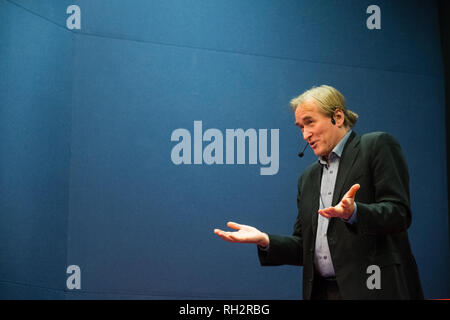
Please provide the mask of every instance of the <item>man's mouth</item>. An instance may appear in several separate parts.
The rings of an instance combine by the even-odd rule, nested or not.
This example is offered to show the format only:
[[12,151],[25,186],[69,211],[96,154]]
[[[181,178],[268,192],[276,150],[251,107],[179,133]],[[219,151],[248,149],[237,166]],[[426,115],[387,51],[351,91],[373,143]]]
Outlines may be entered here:
[[310,142],[310,147],[313,148],[314,148],[317,142],[315,140],[314,142]]

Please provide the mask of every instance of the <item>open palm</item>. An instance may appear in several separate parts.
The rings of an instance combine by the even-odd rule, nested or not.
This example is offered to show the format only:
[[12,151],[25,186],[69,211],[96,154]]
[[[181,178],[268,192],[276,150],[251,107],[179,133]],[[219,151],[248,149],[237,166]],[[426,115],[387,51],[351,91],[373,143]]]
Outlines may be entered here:
[[226,241],[232,242],[243,243],[254,243],[258,244],[262,246],[268,246],[268,238],[266,234],[253,227],[246,225],[239,224],[234,222],[228,222],[227,225],[230,228],[238,231],[225,231],[218,229],[214,229],[214,233]]

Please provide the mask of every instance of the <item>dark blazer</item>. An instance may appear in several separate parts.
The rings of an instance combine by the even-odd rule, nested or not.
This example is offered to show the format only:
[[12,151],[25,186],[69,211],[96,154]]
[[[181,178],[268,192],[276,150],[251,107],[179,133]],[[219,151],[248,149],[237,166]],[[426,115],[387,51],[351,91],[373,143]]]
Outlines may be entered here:
[[[357,220],[352,226],[339,218],[331,218],[328,227],[327,238],[338,285],[343,299],[424,299],[416,263],[411,251],[407,230],[411,223],[408,168],[399,144],[389,134],[378,132],[358,136],[353,131],[345,145],[340,161],[333,198],[332,206],[338,203],[353,184],[357,183],[361,186],[355,197],[357,205]],[[310,299],[314,274],[314,254],[318,215],[322,166],[316,162],[308,167],[299,179],[297,200],[298,214],[292,236],[269,235],[270,241],[269,249],[265,251],[258,247],[258,253],[261,265],[281,265],[286,264],[303,266],[303,299]],[[381,289],[369,289],[366,282],[373,272],[367,268],[372,265],[380,267]]]

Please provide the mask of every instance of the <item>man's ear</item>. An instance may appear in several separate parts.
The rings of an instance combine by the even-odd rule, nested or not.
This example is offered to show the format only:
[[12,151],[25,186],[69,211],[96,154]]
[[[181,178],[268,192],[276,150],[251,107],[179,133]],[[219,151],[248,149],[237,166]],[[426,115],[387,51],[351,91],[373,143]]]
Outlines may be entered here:
[[341,109],[337,108],[334,113],[334,118],[336,122],[336,125],[340,127],[341,126],[344,124],[345,117],[344,113]]

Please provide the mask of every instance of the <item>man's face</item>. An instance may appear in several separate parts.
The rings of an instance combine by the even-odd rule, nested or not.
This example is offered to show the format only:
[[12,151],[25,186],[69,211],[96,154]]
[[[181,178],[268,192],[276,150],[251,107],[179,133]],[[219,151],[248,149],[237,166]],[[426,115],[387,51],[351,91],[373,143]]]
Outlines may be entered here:
[[331,118],[324,115],[320,112],[314,100],[307,100],[296,108],[295,117],[296,124],[301,130],[304,138],[309,144],[312,149],[317,156],[327,157],[343,136],[339,125],[341,121],[335,125],[332,124]]

